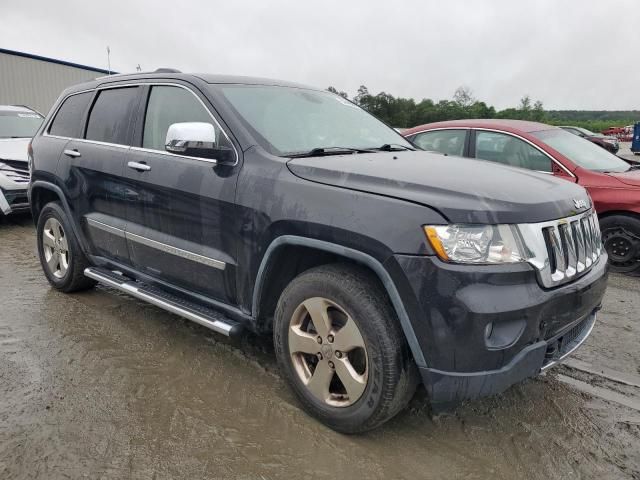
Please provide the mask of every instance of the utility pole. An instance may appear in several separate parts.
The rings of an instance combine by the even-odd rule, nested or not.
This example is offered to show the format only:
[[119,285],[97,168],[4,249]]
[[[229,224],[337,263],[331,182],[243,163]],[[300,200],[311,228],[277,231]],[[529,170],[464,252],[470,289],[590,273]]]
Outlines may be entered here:
[[110,48],[108,45],[106,48],[107,53],[108,67],[108,74],[111,75],[110,58]]

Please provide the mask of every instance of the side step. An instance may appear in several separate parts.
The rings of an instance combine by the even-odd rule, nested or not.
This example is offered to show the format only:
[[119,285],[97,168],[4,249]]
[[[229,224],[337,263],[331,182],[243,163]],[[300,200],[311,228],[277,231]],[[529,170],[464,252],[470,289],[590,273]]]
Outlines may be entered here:
[[85,276],[163,309],[192,321],[223,335],[230,337],[237,337],[243,329],[241,324],[230,319],[220,312],[186,300],[145,284],[140,283],[130,278],[104,268],[96,267],[89,267],[84,270]]

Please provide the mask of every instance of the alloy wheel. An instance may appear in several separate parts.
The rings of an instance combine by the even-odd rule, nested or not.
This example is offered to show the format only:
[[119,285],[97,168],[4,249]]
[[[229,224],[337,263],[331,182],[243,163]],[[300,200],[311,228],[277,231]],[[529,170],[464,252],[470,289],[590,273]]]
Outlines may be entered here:
[[355,403],[365,391],[368,380],[368,357],[363,337],[357,325],[345,309],[329,299],[321,297],[313,297],[302,302],[295,310],[290,322],[288,341],[290,357],[299,378],[313,396],[328,405],[335,407],[346,407]]
[[51,217],[46,220],[42,233],[42,241],[44,256],[47,268],[51,274],[57,278],[63,278],[68,271],[70,258],[67,237],[61,223],[55,218]]

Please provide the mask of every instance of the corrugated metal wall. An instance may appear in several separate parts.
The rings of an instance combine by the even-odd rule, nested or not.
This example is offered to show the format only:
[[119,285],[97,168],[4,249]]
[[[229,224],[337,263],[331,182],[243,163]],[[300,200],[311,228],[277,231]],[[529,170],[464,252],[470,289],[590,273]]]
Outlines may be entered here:
[[101,73],[69,66],[0,52],[0,104],[22,104],[34,108],[42,113],[46,114],[62,91],[69,86],[105,75]]

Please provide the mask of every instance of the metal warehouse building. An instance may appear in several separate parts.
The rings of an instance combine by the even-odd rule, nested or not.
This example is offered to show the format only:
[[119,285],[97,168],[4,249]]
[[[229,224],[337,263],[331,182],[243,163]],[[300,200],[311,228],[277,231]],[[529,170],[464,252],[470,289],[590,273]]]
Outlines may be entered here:
[[0,105],[14,104],[25,105],[46,114],[62,91],[69,86],[111,73],[106,70],[30,54],[0,48]]

